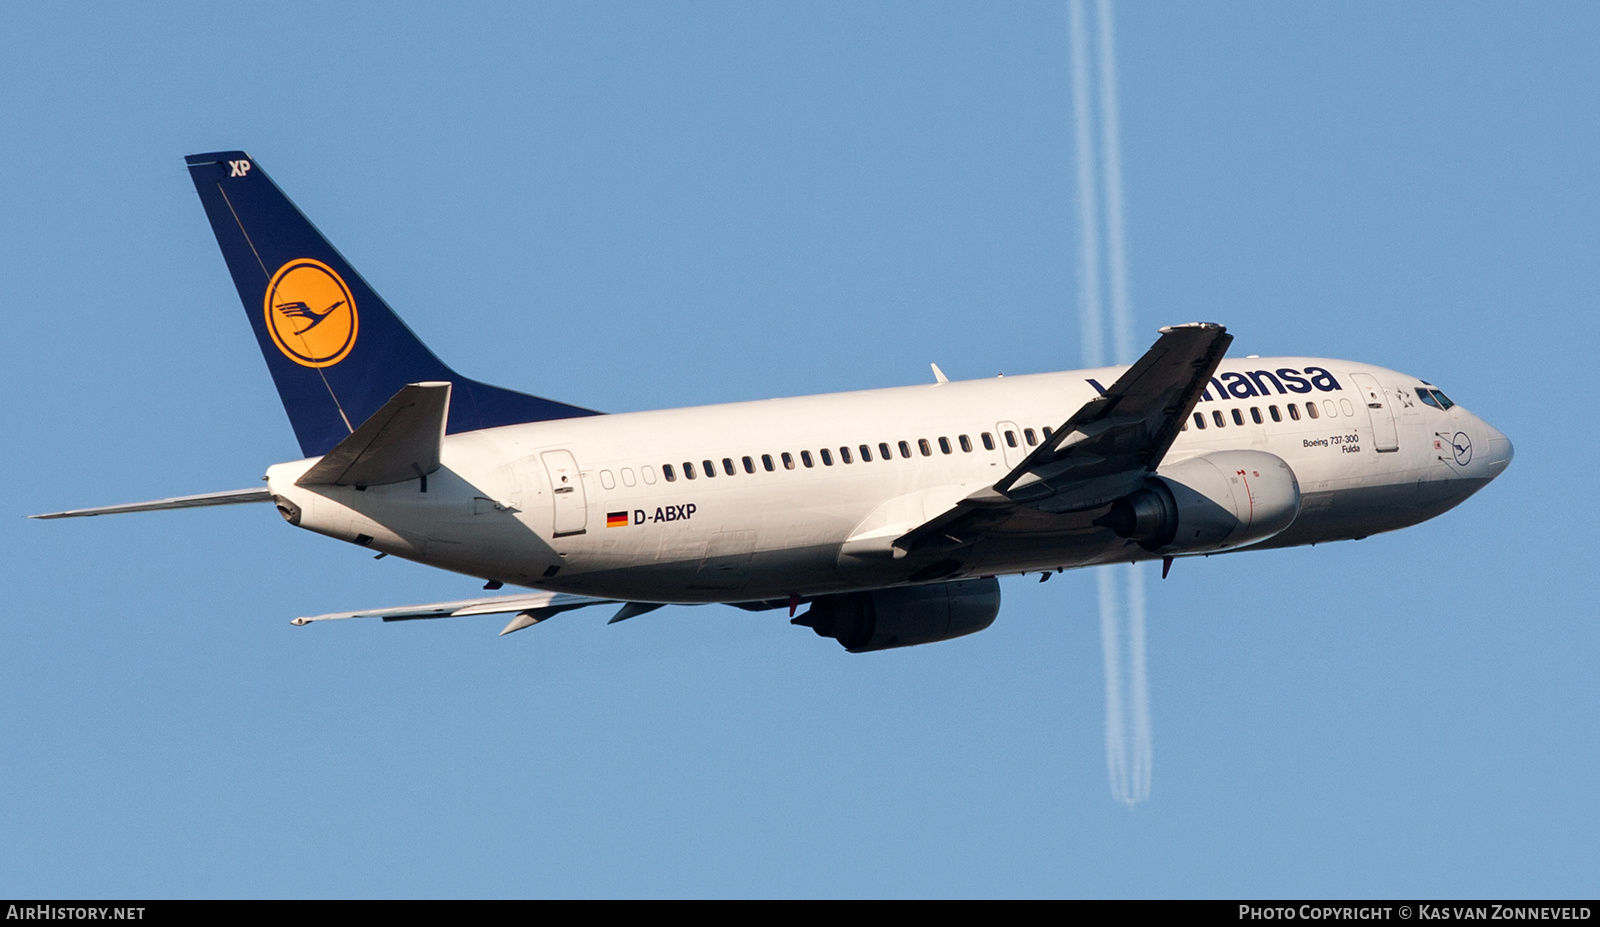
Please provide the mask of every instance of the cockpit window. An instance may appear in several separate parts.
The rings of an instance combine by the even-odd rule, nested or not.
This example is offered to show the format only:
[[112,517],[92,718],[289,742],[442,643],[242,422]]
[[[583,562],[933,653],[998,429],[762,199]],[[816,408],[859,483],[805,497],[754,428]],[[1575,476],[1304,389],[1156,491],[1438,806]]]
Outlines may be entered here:
[[1434,397],[1432,391],[1424,388],[1416,388],[1415,392],[1424,404],[1437,408],[1442,408]]
[[1439,402],[1442,409],[1447,410],[1453,407],[1454,403],[1440,391],[1436,389],[1431,391],[1433,395]]

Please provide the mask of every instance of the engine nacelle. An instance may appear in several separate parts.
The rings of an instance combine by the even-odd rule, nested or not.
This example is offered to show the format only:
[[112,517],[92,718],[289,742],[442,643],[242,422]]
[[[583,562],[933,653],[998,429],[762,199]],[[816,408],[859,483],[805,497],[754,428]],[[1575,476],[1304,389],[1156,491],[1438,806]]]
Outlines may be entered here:
[[811,628],[820,636],[835,638],[852,654],[947,640],[982,630],[993,624],[1001,605],[998,580],[990,578],[828,596],[814,601],[806,613],[794,619],[791,623]]
[[1094,522],[1138,543],[1147,550],[1156,553],[1222,551],[1268,539],[1286,529],[1300,512],[1301,496],[1297,479],[1287,462],[1263,451],[1238,450],[1206,454],[1158,469],[1144,488],[1114,503],[1110,512]]

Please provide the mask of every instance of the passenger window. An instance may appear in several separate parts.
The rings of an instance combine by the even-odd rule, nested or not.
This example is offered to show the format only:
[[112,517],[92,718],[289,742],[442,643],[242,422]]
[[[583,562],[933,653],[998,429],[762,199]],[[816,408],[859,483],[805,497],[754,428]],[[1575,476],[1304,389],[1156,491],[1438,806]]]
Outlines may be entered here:
[[839,448],[840,458],[844,464],[849,464],[853,463],[850,447],[846,446],[842,446]]
[[705,474],[708,478],[714,478],[717,474],[717,469],[712,460],[704,460],[702,463]]
[[927,439],[918,439],[918,446],[920,453],[924,456],[931,456],[932,451],[930,443]]
[[1213,410],[1212,415],[1215,425],[1220,428],[1225,426],[1224,416],[1221,410]]
[[812,456],[809,450],[804,450],[800,453],[801,461],[806,468],[813,468],[814,464]]
[[667,482],[673,482],[676,478],[674,469],[671,464],[664,464],[662,467],[662,471],[664,478]]
[[1200,412],[1195,412],[1193,415],[1194,420],[1197,430],[1203,430],[1207,427],[1204,414]]
[[696,479],[696,472],[693,463],[687,461],[683,463],[683,471],[686,479],[692,480]]
[[1053,434],[1053,430],[1049,425],[1042,428],[1042,433],[1044,440],[1049,441]]
[[859,446],[860,455],[863,462],[871,462],[873,459],[870,447],[865,444]]
[[785,469],[792,470],[796,467],[792,456],[789,452],[782,452],[780,456]]
[[1180,431],[1188,431],[1188,423],[1186,419],[1180,426]]
[[1014,432],[1010,430],[1006,430],[1004,433],[1004,437],[1007,445],[1012,448],[1018,447],[1018,444],[1016,436]]
[[623,484],[627,487],[632,487],[637,483],[633,469],[624,467],[620,472]]
[[985,432],[981,434],[982,442],[986,450],[992,451],[996,449],[996,445],[991,433]]
[[764,469],[768,472],[775,472],[775,467],[773,459],[770,454],[763,454],[761,458]]
[[[1309,418],[1316,420],[1319,416],[1317,407],[1315,403],[1308,401],[1306,407]],[[1328,407],[1330,414],[1332,418],[1333,407],[1330,400]]]
[[822,462],[825,466],[833,466],[833,458],[829,449],[825,448],[819,451]]
[[1264,420],[1259,408],[1252,406],[1250,412],[1253,422],[1257,424],[1263,424]]
[[889,445],[885,442],[880,442],[878,448],[880,452],[880,458],[885,461],[892,459],[892,452]]
[[603,488],[609,490],[615,488],[615,481],[614,476],[610,470],[600,470],[600,480]]
[[1282,420],[1281,414],[1279,408],[1275,405],[1271,405],[1269,408],[1269,414],[1273,422],[1281,422]]
[[1353,405],[1349,399],[1340,399],[1340,406],[1345,416],[1354,416]]
[[958,441],[963,451],[969,453],[973,451],[973,446],[968,436],[963,434],[958,437]]
[[1287,409],[1290,419],[1297,421],[1301,418],[1298,405],[1293,404],[1288,404]]
[[646,465],[641,468],[641,474],[646,485],[655,485],[656,479],[653,466]]
[[743,456],[742,461],[744,469],[747,474],[754,474],[755,470],[754,463],[751,457],[747,456]]
[[952,447],[948,438],[944,437],[937,439],[942,453],[948,455],[952,453]]
[[1025,428],[1023,433],[1026,444],[1030,446],[1036,445],[1036,434],[1033,428]]
[[724,458],[722,461],[723,467],[725,474],[731,476],[736,474],[736,469],[734,463],[731,458]]
[[1244,424],[1241,410],[1237,408],[1231,409],[1231,415],[1235,424],[1236,425],[1241,426]]

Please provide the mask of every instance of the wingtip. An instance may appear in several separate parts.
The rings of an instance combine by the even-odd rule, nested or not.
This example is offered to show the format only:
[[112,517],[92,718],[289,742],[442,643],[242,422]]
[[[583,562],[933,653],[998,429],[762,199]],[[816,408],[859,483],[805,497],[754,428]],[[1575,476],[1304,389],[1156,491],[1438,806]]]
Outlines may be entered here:
[[1182,330],[1192,329],[1221,332],[1226,332],[1226,327],[1219,323],[1207,322],[1191,322],[1170,326],[1166,326],[1159,329],[1159,334],[1168,334]]

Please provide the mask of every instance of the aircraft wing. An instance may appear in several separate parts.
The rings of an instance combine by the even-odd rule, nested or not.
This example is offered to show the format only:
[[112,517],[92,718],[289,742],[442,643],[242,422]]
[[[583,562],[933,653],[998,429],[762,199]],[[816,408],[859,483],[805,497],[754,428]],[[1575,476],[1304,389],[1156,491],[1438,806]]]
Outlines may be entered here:
[[954,507],[897,539],[893,545],[900,557],[920,547],[957,547],[971,542],[985,527],[1006,519],[1017,509],[1027,507],[1046,513],[1080,512],[1106,505],[1137,489],[1159,465],[1203,392],[1232,339],[1220,324],[1192,323],[1162,329],[1159,340],[1107,390],[1084,405],[1002,480],[961,500]]
[[[293,619],[291,624],[303,626],[312,622],[356,618],[380,618],[384,621],[419,620],[516,612],[515,618],[499,633],[504,635],[536,624],[560,612],[602,604],[614,604],[617,600],[543,591],[525,594],[499,596],[324,614]],[[612,623],[661,607],[653,603],[626,603],[613,619]]]

